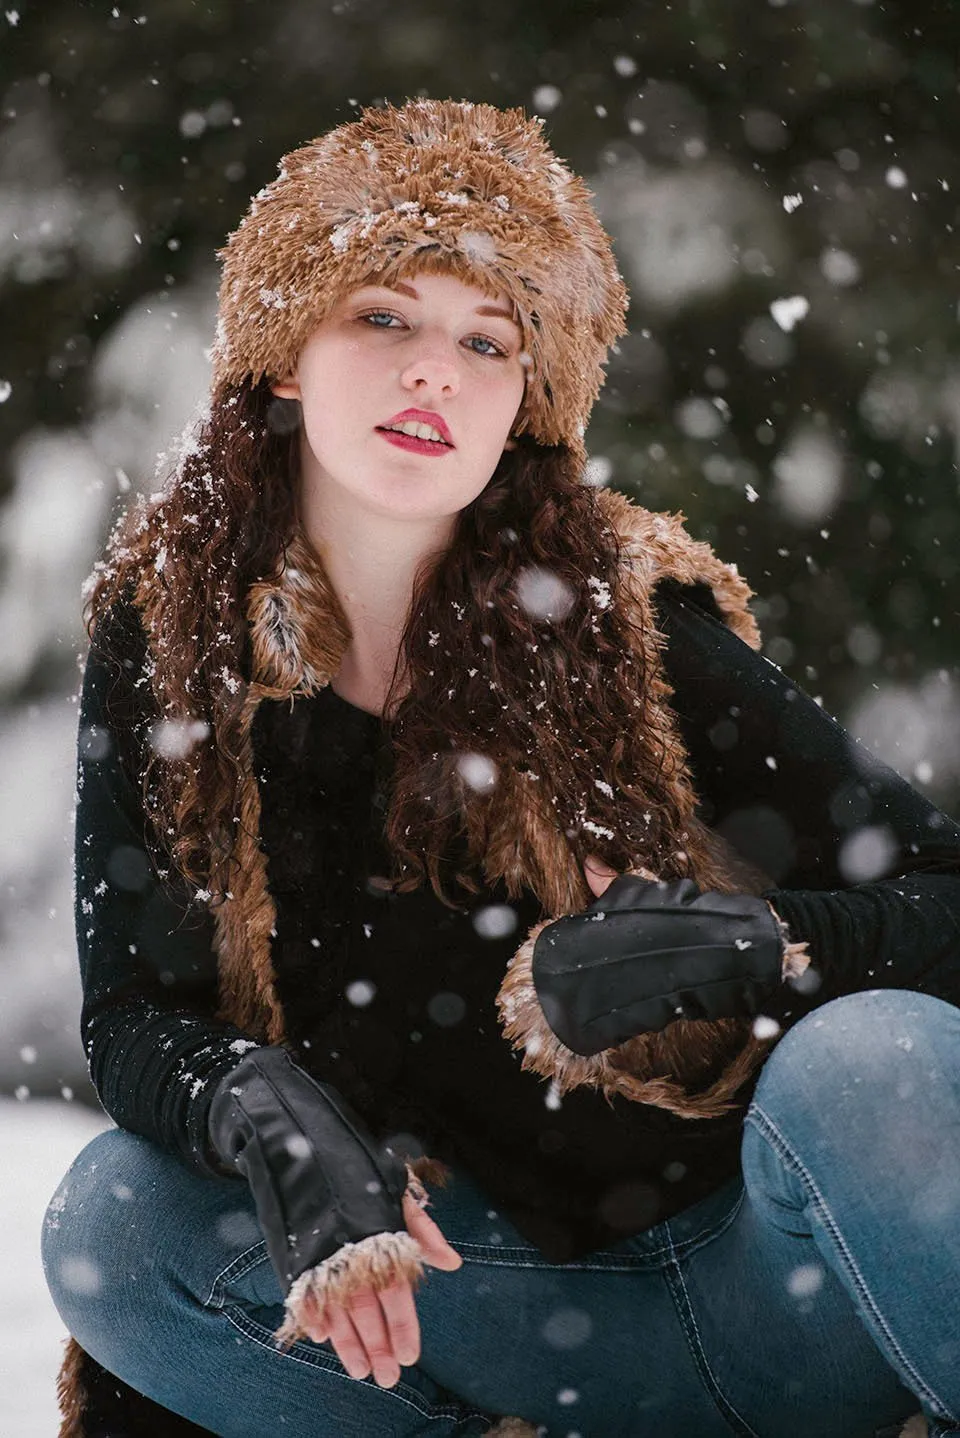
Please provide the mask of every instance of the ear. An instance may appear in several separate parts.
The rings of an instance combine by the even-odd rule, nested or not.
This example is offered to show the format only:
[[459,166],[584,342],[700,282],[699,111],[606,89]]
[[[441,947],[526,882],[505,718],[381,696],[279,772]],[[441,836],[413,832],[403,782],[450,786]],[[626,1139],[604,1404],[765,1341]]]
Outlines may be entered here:
[[510,436],[504,444],[504,452],[515,450],[517,447],[517,440]]
[[299,383],[294,377],[286,380],[271,381],[270,388],[275,397],[286,399],[298,400],[302,399]]

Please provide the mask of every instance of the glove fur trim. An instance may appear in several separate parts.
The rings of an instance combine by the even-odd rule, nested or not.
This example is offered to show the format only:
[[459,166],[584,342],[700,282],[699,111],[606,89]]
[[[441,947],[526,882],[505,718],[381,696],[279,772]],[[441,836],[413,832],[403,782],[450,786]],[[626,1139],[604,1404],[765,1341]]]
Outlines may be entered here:
[[408,1232],[402,1231],[373,1234],[355,1243],[346,1243],[327,1259],[304,1272],[293,1282],[285,1302],[286,1319],[275,1336],[279,1346],[286,1348],[299,1339],[309,1336],[304,1322],[306,1301],[311,1298],[315,1301],[321,1323],[324,1310],[328,1304],[343,1305],[362,1289],[383,1290],[406,1280],[416,1287],[423,1274],[423,1261],[419,1244]]
[[[618,1093],[634,1101],[658,1106],[685,1118],[715,1118],[734,1110],[736,1093],[760,1065],[778,1035],[760,1039],[751,1032],[743,1042],[743,1022],[736,1020],[679,1020],[658,1033],[644,1033],[614,1049],[589,1056],[575,1054],[556,1036],[545,1018],[533,980],[532,959],[537,938],[552,920],[543,921],[534,927],[509,964],[496,1000],[504,1033],[515,1050],[522,1050],[522,1066],[551,1081],[559,1097],[583,1083],[602,1091],[608,1100]],[[690,1092],[683,1075],[699,1050],[698,1035],[728,1031],[733,1043],[743,1045],[713,1084],[699,1092]],[[786,926],[770,905],[784,944],[783,979],[798,977],[811,963],[806,942],[792,941]]]

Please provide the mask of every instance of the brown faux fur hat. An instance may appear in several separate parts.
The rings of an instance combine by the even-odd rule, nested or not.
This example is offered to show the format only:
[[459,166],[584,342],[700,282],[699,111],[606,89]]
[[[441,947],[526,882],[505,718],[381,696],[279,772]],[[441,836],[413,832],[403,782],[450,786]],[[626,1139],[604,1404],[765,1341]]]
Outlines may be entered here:
[[515,304],[529,362],[526,394],[514,429],[546,445],[563,443],[581,451],[588,416],[604,378],[602,368],[609,345],[624,331],[627,296],[607,235],[596,216],[587,187],[554,155],[541,134],[541,122],[522,113],[468,102],[413,100],[400,107],[374,108],[284,157],[277,178],[260,192],[220,255],[224,262],[214,360],[214,393],[246,380],[291,375],[308,336],[346,293],[375,279],[386,284],[419,271],[451,272],[489,292],[504,291]]

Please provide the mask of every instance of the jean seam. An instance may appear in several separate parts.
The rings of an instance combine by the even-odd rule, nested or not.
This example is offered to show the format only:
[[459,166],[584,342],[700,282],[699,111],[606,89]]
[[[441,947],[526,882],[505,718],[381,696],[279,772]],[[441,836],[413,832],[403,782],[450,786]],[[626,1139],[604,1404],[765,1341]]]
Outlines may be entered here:
[[[486,1245],[459,1239],[448,1234],[449,1241],[465,1257],[468,1252],[474,1261],[480,1259],[505,1267],[557,1268],[580,1271],[632,1271],[639,1268],[663,1267],[662,1259],[669,1261],[683,1257],[725,1231],[735,1219],[744,1201],[745,1191],[741,1188],[733,1205],[719,1220],[713,1220],[694,1235],[676,1242],[669,1228],[669,1220],[663,1221],[667,1242],[641,1254],[628,1255],[599,1252],[588,1258],[557,1265],[540,1258],[538,1250],[528,1246],[506,1245]],[[537,1257],[531,1262],[503,1257],[510,1254],[533,1254]]]
[[784,1163],[801,1179],[825,1228],[829,1233],[855,1290],[906,1371],[911,1375],[911,1386],[918,1397],[936,1408],[939,1416],[954,1424],[959,1421],[940,1400],[907,1356],[883,1317],[826,1201],[814,1178],[770,1116],[757,1103],[751,1103],[744,1122],[751,1122]]
[[665,1271],[665,1276],[688,1348],[705,1389],[724,1420],[741,1438],[760,1438],[757,1433],[726,1397],[719,1385],[707,1358],[702,1339],[679,1261],[675,1255]]
[[223,1308],[225,1300],[220,1290],[230,1281],[237,1280],[262,1263],[266,1257],[266,1242],[262,1240],[256,1244],[244,1250],[233,1258],[213,1279],[207,1297],[202,1303],[203,1307]]
[[665,1222],[670,1237],[669,1248],[672,1256],[678,1261],[690,1256],[694,1251],[723,1234],[737,1218],[745,1200],[745,1189],[741,1188],[734,1204],[723,1218],[708,1225],[695,1235],[675,1242],[669,1220]]
[[[509,1268],[524,1268],[555,1271],[606,1272],[632,1272],[642,1269],[648,1269],[654,1266],[642,1257],[628,1258],[619,1257],[608,1261],[587,1261],[581,1260],[563,1263],[554,1263],[541,1256],[538,1250],[492,1248],[464,1242],[451,1238],[450,1241],[466,1262],[480,1263]],[[527,1260],[504,1258],[504,1252],[529,1252],[537,1256],[532,1260]]]
[[[354,1384],[365,1381],[351,1378],[333,1354],[326,1353],[315,1344],[309,1349],[299,1341],[287,1348],[279,1345],[273,1332],[253,1319],[245,1308],[235,1303],[221,1308],[221,1315],[243,1335],[278,1357],[321,1369],[346,1382]],[[490,1423],[490,1415],[480,1410],[463,1409],[450,1405],[431,1406],[418,1391],[403,1383],[402,1379],[390,1389],[382,1389],[377,1385],[378,1392],[395,1400],[430,1420],[448,1419],[459,1422],[475,1418]]]

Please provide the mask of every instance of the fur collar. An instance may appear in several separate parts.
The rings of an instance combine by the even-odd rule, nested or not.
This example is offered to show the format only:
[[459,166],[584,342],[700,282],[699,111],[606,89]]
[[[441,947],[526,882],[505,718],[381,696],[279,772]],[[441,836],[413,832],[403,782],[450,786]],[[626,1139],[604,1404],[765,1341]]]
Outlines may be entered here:
[[[254,653],[253,686],[260,698],[280,698],[311,694],[325,686],[336,673],[349,638],[347,624],[319,560],[302,535],[296,535],[287,552],[287,564],[278,579],[252,586],[247,608]],[[719,561],[708,544],[692,539],[683,526],[683,516],[648,512],[614,491],[606,490],[597,495],[604,517],[619,536],[628,577],[630,596],[652,629],[654,615],[649,607],[656,584],[669,577],[685,585],[706,584],[712,589],[718,608],[732,630],[754,649],[760,649],[760,633],[748,606],[752,591],[733,565]]]

